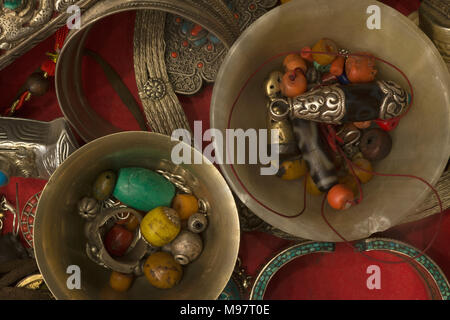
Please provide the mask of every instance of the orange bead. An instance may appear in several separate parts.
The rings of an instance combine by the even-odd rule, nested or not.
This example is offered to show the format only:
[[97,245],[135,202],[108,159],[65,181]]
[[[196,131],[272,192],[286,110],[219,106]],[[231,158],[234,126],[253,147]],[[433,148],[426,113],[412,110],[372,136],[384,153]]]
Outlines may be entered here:
[[354,199],[354,194],[349,188],[342,184],[337,184],[331,188],[328,192],[327,196],[327,200],[330,206],[335,209],[338,210],[342,210],[347,209],[352,206],[352,202]]
[[357,53],[357,54],[365,56],[353,56],[351,55],[347,58],[345,66],[346,74],[349,81],[353,83],[363,83],[370,82],[374,80],[378,70],[375,69],[375,58],[369,53],[365,52]]
[[125,274],[114,271],[112,271],[109,282],[112,289],[119,292],[123,292],[127,291],[130,287],[133,281],[133,274]]
[[371,123],[370,119],[369,121],[355,122],[352,124],[356,127],[360,129],[365,129],[369,127],[370,127]]
[[305,46],[307,47],[302,48],[301,53],[302,54],[300,54],[302,58],[310,62],[313,62],[314,60],[312,54],[309,52],[305,52],[308,51],[312,51],[310,47],[309,46]]
[[306,63],[302,57],[298,54],[290,54],[285,57],[283,64],[285,71],[293,71],[297,69],[298,68],[302,70],[302,71],[306,73],[307,69],[307,67]]
[[181,220],[183,220],[187,219],[193,214],[197,212],[198,212],[198,200],[194,195],[186,194],[177,194],[174,199],[172,204],[172,208],[179,214]]
[[139,225],[139,221],[137,217],[135,215],[131,215],[126,221],[125,226],[126,229],[130,231],[134,231]]
[[305,92],[307,88],[307,83],[306,78],[300,70],[294,71],[289,71],[284,74],[281,82],[280,87],[282,94],[287,97],[294,97],[299,95]]
[[345,58],[343,56],[339,56],[331,63],[330,73],[336,76],[341,76],[344,71],[345,62]]

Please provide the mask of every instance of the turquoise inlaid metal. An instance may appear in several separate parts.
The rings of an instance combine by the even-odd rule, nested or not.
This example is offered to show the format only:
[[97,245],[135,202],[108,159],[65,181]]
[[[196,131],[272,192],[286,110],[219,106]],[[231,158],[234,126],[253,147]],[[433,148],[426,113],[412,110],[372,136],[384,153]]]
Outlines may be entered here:
[[16,10],[17,9],[21,6],[22,2],[22,0],[4,0],[3,3],[5,8],[12,10]]
[[[405,243],[395,240],[379,238],[370,238],[355,244],[356,248],[361,251],[368,251],[379,250],[392,252],[402,256],[413,258],[420,254],[421,251]],[[426,255],[422,255],[419,257],[414,259],[428,274],[439,291],[440,299],[446,300],[450,300],[450,287],[449,283],[441,269],[436,264],[433,260]]]
[[284,250],[278,254],[265,265],[255,280],[250,295],[250,300],[262,300],[270,280],[274,275],[277,272],[285,265],[295,259],[308,254],[324,252],[334,252],[335,248],[335,244],[330,242],[312,242],[308,241],[295,245]]
[[331,67],[331,64],[323,66],[318,63],[315,61],[314,60],[313,64],[316,69],[317,70],[322,73],[326,73],[330,71]]
[[227,285],[219,297],[218,300],[242,300],[241,292],[241,288],[238,284],[237,279],[234,278],[236,277],[232,277],[227,284]]

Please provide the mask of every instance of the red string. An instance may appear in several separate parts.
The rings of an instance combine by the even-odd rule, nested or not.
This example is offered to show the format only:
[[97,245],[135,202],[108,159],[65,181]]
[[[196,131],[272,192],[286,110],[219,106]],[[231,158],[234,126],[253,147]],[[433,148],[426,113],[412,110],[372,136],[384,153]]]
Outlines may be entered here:
[[30,92],[26,91],[19,97],[19,100],[16,106],[13,109],[12,107],[7,109],[4,114],[5,116],[9,116],[14,112],[20,109],[23,105],[26,98],[29,93]]
[[62,47],[69,31],[68,27],[65,25],[56,32],[55,50],[57,52],[59,52]]
[[[435,228],[437,229],[432,238],[428,244],[425,249],[419,251],[419,254],[413,257],[408,257],[395,261],[384,260],[372,257],[362,252],[359,252],[367,258],[378,261],[378,262],[394,264],[401,263],[409,262],[418,258],[424,255],[431,247],[435,241],[440,231],[444,211],[442,206],[442,202],[438,193],[436,189],[424,179],[413,175],[395,174],[390,174],[380,173],[373,171],[366,170],[349,161],[344,152],[339,148],[348,162],[351,169],[354,174],[353,167],[356,167],[357,169],[373,175],[381,176],[386,177],[395,177],[410,178],[418,180],[427,185],[434,193],[438,201],[440,212],[438,226]],[[321,212],[322,217],[330,229],[347,245],[352,248],[356,250],[356,248],[337,231],[325,217],[325,200],[327,195],[325,195],[322,201]]]
[[[353,168],[357,167],[358,169],[375,175],[387,177],[402,177],[416,179],[426,184],[435,194],[439,204],[440,210],[440,216],[437,231],[430,242],[423,251],[422,249],[419,254],[414,257],[408,257],[399,261],[388,261],[375,258],[368,255],[363,252],[360,252],[362,255],[369,259],[384,263],[390,263],[392,264],[409,262],[423,256],[435,241],[440,230],[443,214],[442,203],[438,193],[434,187],[422,178],[413,175],[391,174],[385,174],[366,170],[357,166],[348,159],[340,147],[336,144],[337,136],[332,126],[327,126],[328,134],[326,136],[331,148],[339,151],[344,158],[355,179],[357,179],[358,187],[360,195],[358,200],[355,204],[360,203],[364,197],[360,183]],[[393,64],[385,60],[372,55],[352,53],[347,55],[338,53],[323,52],[306,50],[302,53],[319,54],[327,54],[331,55],[371,57],[388,65],[398,71],[406,81],[410,89],[411,98],[408,106],[404,113],[392,119],[399,120],[408,114],[414,101],[414,93],[411,82],[403,71]],[[250,82],[258,72],[268,64],[278,58],[295,52],[285,52],[276,55],[263,62],[249,77],[239,91],[237,96],[233,102],[228,120],[227,128],[230,128],[231,121],[234,110],[243,92]],[[306,177],[305,180],[305,186],[304,190],[305,194],[304,207],[300,213],[294,216],[287,216],[272,209],[256,198],[246,187],[241,180],[232,164],[230,164],[233,173],[241,186],[251,198],[264,208],[282,217],[291,218],[298,216],[305,210],[306,204]],[[339,233],[329,222],[326,218],[324,212],[325,200],[328,194],[325,194],[322,201],[321,214],[325,222],[336,235],[349,246],[354,249],[357,249]]]

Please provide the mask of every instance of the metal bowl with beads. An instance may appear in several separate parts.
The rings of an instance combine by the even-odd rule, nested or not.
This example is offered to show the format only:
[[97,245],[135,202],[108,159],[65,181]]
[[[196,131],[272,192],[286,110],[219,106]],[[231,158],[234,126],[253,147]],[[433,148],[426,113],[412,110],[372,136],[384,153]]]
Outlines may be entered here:
[[[170,137],[159,134],[146,132],[123,132],[100,138],[82,147],[67,159],[52,176],[42,193],[36,213],[34,232],[36,258],[40,270],[49,289],[57,299],[215,299],[221,294],[233,272],[238,253],[240,236],[239,221],[236,206],[232,194],[218,170],[205,159],[202,165],[176,165],[171,162],[171,150],[179,142],[171,141]],[[137,277],[128,292],[117,292],[108,286],[110,271],[90,260],[86,254],[86,238],[83,231],[86,220],[79,217],[77,205],[78,201],[86,195],[86,190],[91,187],[93,178],[105,170],[114,170],[133,166],[144,167],[154,171],[163,170],[182,177],[194,194],[205,201],[208,213],[208,228],[202,233],[203,247],[200,255],[186,267],[181,281],[171,289],[163,290],[152,287],[145,277]],[[82,286],[80,290],[70,290],[67,286],[67,269],[68,265],[78,265],[82,271],[81,278]],[[142,265],[135,265],[134,272],[138,274]],[[199,152],[192,148],[194,154]]]

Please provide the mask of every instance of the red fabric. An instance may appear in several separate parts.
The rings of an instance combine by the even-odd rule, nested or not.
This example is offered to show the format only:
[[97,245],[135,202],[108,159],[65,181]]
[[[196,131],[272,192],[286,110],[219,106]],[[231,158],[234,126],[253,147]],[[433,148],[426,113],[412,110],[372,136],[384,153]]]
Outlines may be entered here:
[[[268,289],[266,298],[305,299],[427,299],[426,288],[412,268],[408,264],[390,265],[372,262],[352,251],[343,244],[338,244],[335,253],[311,255],[297,260],[283,269],[275,276]],[[115,68],[139,103],[134,75],[132,44],[134,13],[123,13],[111,17],[97,24],[93,29],[87,41],[87,47],[97,52]],[[84,87],[89,101],[97,113],[123,130],[139,130],[138,125],[111,87],[99,66],[89,58],[85,58],[83,64]],[[0,72],[0,107],[2,111],[9,107],[17,91],[29,75],[47,59],[45,53],[51,51],[55,45],[55,36],[52,36]],[[255,276],[259,268],[276,253],[292,243],[258,231],[242,234],[240,252],[243,263],[250,275]],[[434,216],[421,221],[399,226],[379,235],[394,238],[424,249],[436,229],[438,217]],[[18,117],[47,121],[63,116],[58,106],[53,84],[48,93],[41,97],[34,97],[29,101],[15,114]],[[209,129],[209,106],[213,86],[206,86],[201,92],[192,97],[180,96],[179,98],[192,125],[194,119],[203,121],[203,130]],[[445,215],[436,241],[427,254],[439,265],[446,275],[450,278],[450,252],[448,248],[450,229],[450,209]],[[15,183],[19,182],[19,197],[21,209],[29,198],[44,187],[46,182],[42,180],[13,178],[8,186],[0,189],[0,193],[6,194],[8,200],[15,204]],[[367,279],[366,269],[369,264],[378,264],[381,269],[381,290],[368,290],[365,284]],[[418,8],[420,2],[416,0],[386,0],[384,1],[406,15]],[[11,215],[7,216],[4,231],[11,231]],[[388,259],[384,253],[378,253],[378,257]]]

